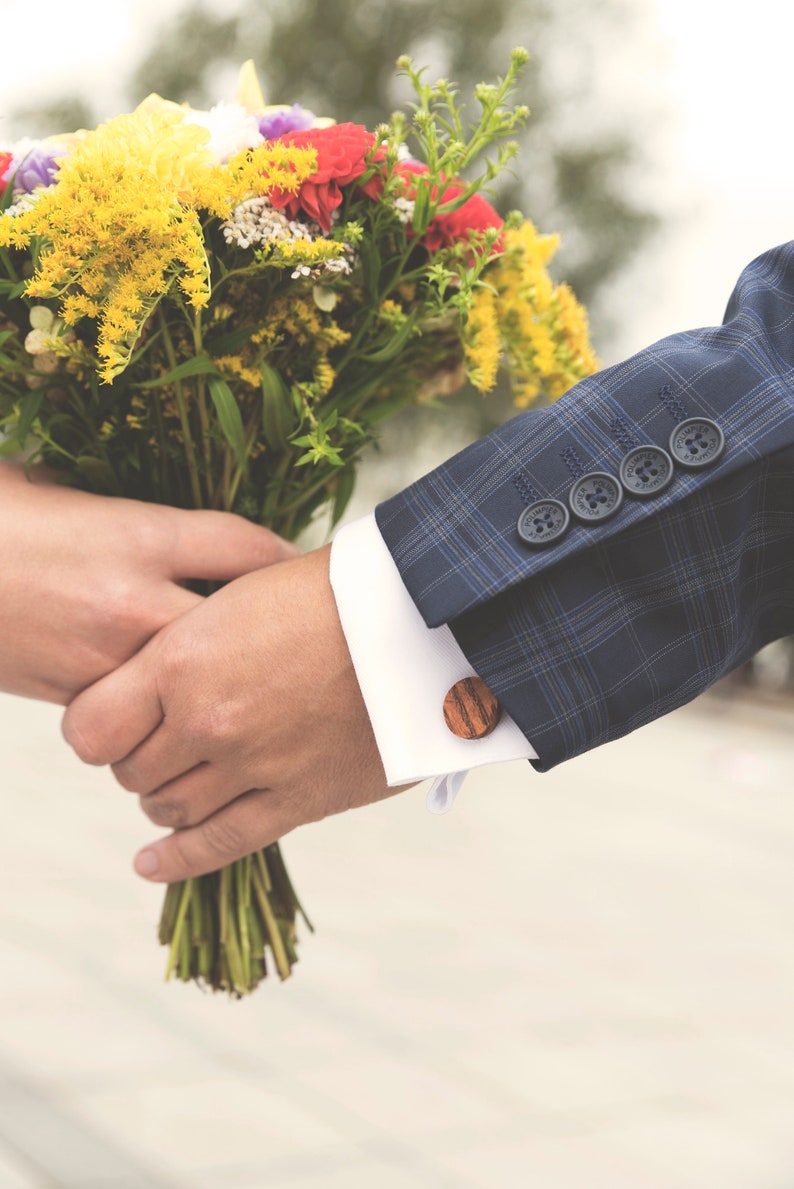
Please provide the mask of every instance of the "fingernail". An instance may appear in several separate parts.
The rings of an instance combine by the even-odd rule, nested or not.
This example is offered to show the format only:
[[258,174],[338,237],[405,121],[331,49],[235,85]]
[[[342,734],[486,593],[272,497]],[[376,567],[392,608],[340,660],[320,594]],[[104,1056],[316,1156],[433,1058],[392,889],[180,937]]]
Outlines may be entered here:
[[135,857],[134,864],[134,868],[137,873],[144,877],[149,878],[155,875],[159,868],[159,860],[155,849],[144,849]]

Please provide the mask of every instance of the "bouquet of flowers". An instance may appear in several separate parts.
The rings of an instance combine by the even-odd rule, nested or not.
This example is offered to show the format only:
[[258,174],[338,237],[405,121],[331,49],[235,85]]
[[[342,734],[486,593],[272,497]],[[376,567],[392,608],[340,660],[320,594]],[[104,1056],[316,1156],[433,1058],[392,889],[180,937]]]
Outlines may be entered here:
[[[568,288],[554,284],[545,268],[558,242],[514,214],[503,221],[482,193],[516,154],[509,136],[528,112],[510,104],[526,52],[517,50],[502,81],[475,89],[478,117],[468,123],[455,91],[445,80],[430,86],[406,58],[399,61],[417,96],[409,115],[398,114],[375,130],[318,118],[298,106],[265,106],[252,63],[243,66],[237,100],[203,112],[150,95],[136,110],[86,131],[11,146],[0,155],[0,416],[4,454],[22,451],[57,468],[65,482],[98,492],[182,506],[234,511],[292,538],[329,502],[335,523],[352,493],[357,459],[383,419],[409,402],[450,394],[467,378],[484,393],[494,386],[500,362],[507,365],[518,405],[557,396],[595,367],[583,311]],[[168,888],[159,936],[170,948],[168,972],[239,996],[253,989],[267,973],[267,950],[282,979],[296,960],[295,916],[302,911],[276,844],[222,871]]]

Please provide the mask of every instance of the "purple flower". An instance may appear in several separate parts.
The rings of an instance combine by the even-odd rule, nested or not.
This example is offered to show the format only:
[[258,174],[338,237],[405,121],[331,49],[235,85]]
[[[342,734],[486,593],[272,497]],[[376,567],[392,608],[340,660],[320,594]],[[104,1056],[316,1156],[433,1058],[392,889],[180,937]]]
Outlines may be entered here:
[[304,131],[313,127],[315,119],[315,114],[297,104],[288,107],[280,107],[265,113],[259,119],[259,130],[264,139],[276,139],[291,131]]
[[52,184],[59,167],[57,160],[64,156],[65,151],[62,145],[34,145],[28,149],[15,153],[5,176],[9,179],[14,177],[14,194],[31,193],[39,186],[47,187]]

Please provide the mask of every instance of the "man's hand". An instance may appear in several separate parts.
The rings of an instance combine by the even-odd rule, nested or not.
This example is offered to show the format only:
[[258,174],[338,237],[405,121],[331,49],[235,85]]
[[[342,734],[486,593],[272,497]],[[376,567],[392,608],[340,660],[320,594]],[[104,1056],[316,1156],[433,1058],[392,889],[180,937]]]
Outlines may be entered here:
[[204,600],[179,584],[188,579],[228,580],[296,554],[296,550],[277,536],[240,518],[217,512],[190,512],[136,501],[91,495],[56,485],[43,468],[33,468],[34,483],[28,480],[21,465],[0,462],[0,621],[3,637],[0,652],[0,690],[64,704],[80,691],[125,661],[162,627]]
[[110,765],[123,787],[141,795],[142,808],[156,825],[176,827],[176,833],[139,853],[136,862],[138,872],[156,880],[172,882],[211,871],[273,842],[295,826],[388,796],[399,790],[389,789],[344,638],[328,576],[328,547],[235,581],[166,628],[130,662],[76,698],[64,716],[64,735],[83,761]]

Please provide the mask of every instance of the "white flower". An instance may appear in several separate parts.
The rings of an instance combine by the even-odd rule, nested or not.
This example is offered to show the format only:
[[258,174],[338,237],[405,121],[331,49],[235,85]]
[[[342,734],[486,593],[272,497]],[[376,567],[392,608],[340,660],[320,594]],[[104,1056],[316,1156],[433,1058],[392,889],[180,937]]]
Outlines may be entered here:
[[239,104],[220,102],[207,112],[190,109],[186,112],[186,120],[208,129],[211,137],[207,149],[223,164],[240,151],[253,148],[263,142],[256,117]]
[[332,290],[320,285],[315,284],[312,291],[314,303],[322,312],[332,312],[338,301],[338,295]]
[[238,205],[232,212],[229,219],[221,226],[226,243],[245,249],[255,245],[282,242],[293,243],[299,240],[311,242],[320,234],[319,225],[312,223],[302,223],[289,219],[281,212],[272,207],[265,196],[255,196]]
[[53,339],[63,338],[67,343],[75,339],[74,331],[70,329],[63,333],[64,324],[47,306],[35,305],[30,309],[30,323],[32,328],[25,338],[24,349],[34,357],[33,365],[35,371],[44,374],[52,374],[59,369],[59,357],[52,349]]
[[402,197],[397,197],[392,199],[392,206],[400,222],[406,225],[410,224],[413,220],[415,205],[415,201]]

